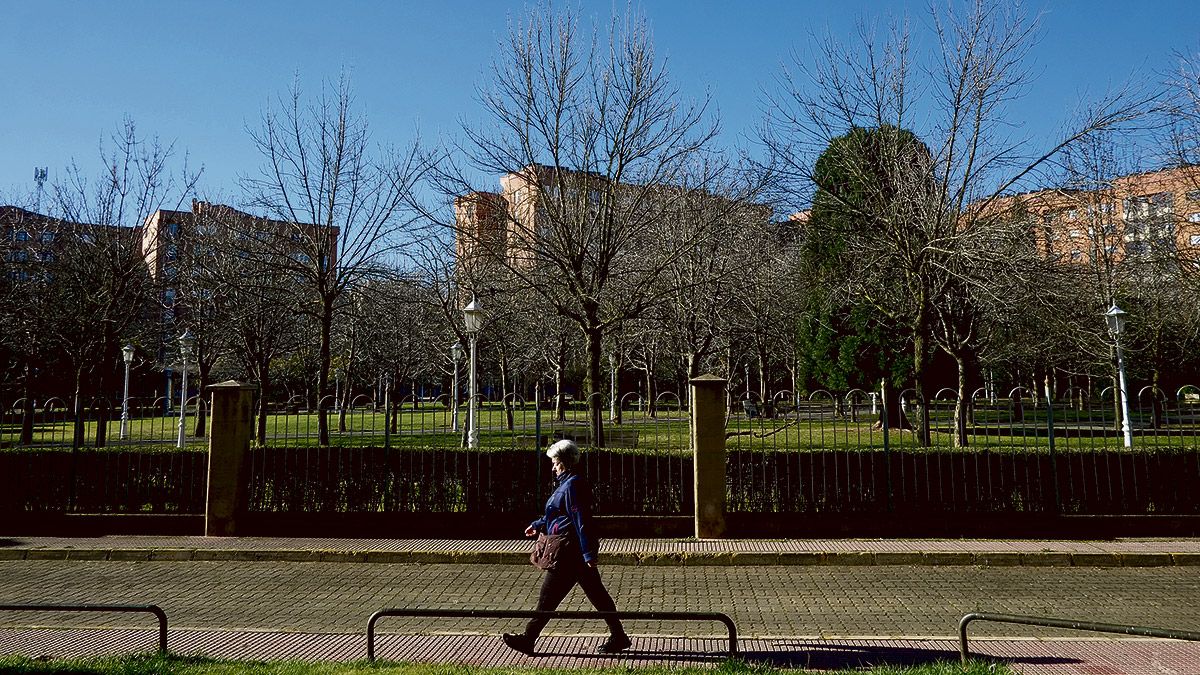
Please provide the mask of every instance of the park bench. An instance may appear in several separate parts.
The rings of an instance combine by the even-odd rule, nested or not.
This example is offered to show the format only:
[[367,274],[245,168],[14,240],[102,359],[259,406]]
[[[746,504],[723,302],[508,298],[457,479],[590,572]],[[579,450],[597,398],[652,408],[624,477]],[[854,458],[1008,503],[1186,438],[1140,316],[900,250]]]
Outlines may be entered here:
[[770,418],[775,418],[775,407],[773,403],[769,402],[762,404],[752,400],[748,399],[742,401],[743,409],[748,419],[753,419],[757,417]]

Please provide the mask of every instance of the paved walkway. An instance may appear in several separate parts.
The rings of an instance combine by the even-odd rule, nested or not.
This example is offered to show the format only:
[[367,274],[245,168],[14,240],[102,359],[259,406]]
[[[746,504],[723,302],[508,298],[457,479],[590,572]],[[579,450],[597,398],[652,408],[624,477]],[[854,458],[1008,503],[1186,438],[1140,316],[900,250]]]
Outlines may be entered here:
[[[1134,565],[1136,557],[1196,553],[1194,540],[1126,540],[1111,542],[836,541],[810,542],[724,542],[753,554],[765,549],[852,552],[877,554],[903,547],[930,563],[932,553],[968,553],[973,556],[1007,553],[1052,553],[1109,555],[1117,566],[991,564],[987,565],[839,564],[811,565],[692,564],[693,558],[671,557],[698,549],[724,553],[715,543],[617,540],[607,543],[609,552],[666,553],[659,561],[680,560],[688,564],[603,565],[603,576],[623,610],[720,611],[732,616],[745,640],[742,651],[766,662],[823,668],[872,663],[909,663],[956,658],[956,621],[968,611],[993,611],[1200,631],[1200,573],[1182,564]],[[540,574],[526,564],[381,563],[377,564],[277,560],[284,552],[305,553],[318,542],[326,552],[356,554],[346,560],[373,560],[368,551],[416,550],[416,542],[348,540],[275,540],[108,537],[88,540],[10,539],[0,542],[0,551],[22,551],[21,559],[0,560],[0,604],[70,602],[159,604],[170,617],[172,650],[234,657],[361,658],[366,649],[363,634],[370,613],[386,607],[508,609],[533,607]],[[1200,643],[1113,639],[1086,633],[979,622],[971,626],[972,647],[1013,664],[1022,673],[1166,673],[1200,675]],[[383,658],[432,661],[600,665],[592,651],[604,626],[596,622],[552,622],[545,647],[552,655],[529,660],[499,647],[498,634],[520,627],[511,620],[382,619],[380,653]],[[0,652],[63,655],[76,648],[103,652],[106,639],[118,649],[142,649],[154,644],[148,616],[12,612],[0,614]],[[722,649],[722,626],[676,622],[637,622],[628,626],[637,639],[635,654],[620,662],[712,663]],[[523,554],[525,543],[517,542],[446,542],[447,547],[487,552],[506,545],[508,555]],[[263,560],[196,560],[199,551],[233,551]],[[39,559],[39,552],[103,553],[103,560]],[[192,551],[189,561],[149,560],[143,551]],[[562,609],[589,609],[576,591]],[[440,542],[423,541],[427,552]]]
[[[604,539],[601,550],[607,565],[910,565],[1145,566],[1200,566],[1200,539],[1123,539],[1096,541],[1054,540],[903,539],[681,540],[663,539]],[[267,560],[304,562],[453,563],[522,564],[527,558],[530,542],[516,538],[479,540],[265,538],[256,537],[230,538],[190,536],[162,537],[142,536],[108,536],[87,538],[21,537],[0,538],[0,560]]]
[[[592,653],[601,637],[550,637],[540,642],[536,656],[523,656],[504,647],[496,636],[468,635],[384,635],[377,636],[377,657],[384,660],[472,665],[557,667],[714,666],[724,661],[727,644],[724,640],[635,636],[633,646],[622,655],[610,657]],[[1005,663],[1024,675],[1195,675],[1200,661],[1200,648],[1190,643],[1154,640],[983,640],[971,641],[971,656]],[[900,639],[881,640],[753,639],[740,642],[740,658],[755,664],[823,670],[881,665],[914,665],[958,659],[956,641]],[[364,635],[180,630],[171,632],[170,650],[178,654],[223,658],[355,661],[365,658],[366,642]],[[41,629],[14,631],[0,630],[0,653],[17,652],[40,656],[62,657],[128,653],[155,649],[156,632],[136,629],[84,630]]]

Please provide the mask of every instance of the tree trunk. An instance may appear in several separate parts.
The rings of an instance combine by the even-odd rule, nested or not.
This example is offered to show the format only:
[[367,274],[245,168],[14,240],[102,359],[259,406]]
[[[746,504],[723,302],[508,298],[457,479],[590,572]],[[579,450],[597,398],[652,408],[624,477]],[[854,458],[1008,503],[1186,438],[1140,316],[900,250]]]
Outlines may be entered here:
[[513,404],[516,402],[509,397],[509,378],[507,352],[502,348],[499,355],[500,357],[500,375],[501,383],[502,405],[506,419],[506,427],[510,432],[514,430],[514,417]]
[[560,358],[558,362],[555,366],[555,387],[554,416],[557,421],[565,421],[566,416],[565,414],[566,408],[565,397],[562,390],[563,386],[564,374],[565,367],[563,363],[564,359],[560,353]]
[[645,380],[647,404],[646,409],[647,416],[651,418],[655,418],[657,413],[656,406],[656,393],[654,387],[654,380],[653,375],[654,369],[651,361],[648,360],[645,372]]
[[201,361],[198,365],[198,385],[197,408],[195,420],[194,437],[199,438],[204,438],[206,434],[206,409],[203,393],[208,385],[211,374],[212,364],[211,362],[206,365]]
[[350,375],[347,369],[344,373],[344,379],[345,385],[342,389],[341,396],[338,407],[338,432],[345,433],[347,429],[346,421],[347,415],[347,409],[351,400],[351,396]]
[[1150,391],[1151,419],[1151,427],[1154,429],[1160,429],[1163,421],[1163,406],[1160,397],[1159,382],[1160,372],[1157,367],[1153,370],[1152,377],[1152,386]]
[[969,400],[969,394],[967,390],[967,367],[966,358],[961,354],[954,354],[957,367],[957,398],[954,413],[954,448],[966,448],[970,444],[967,432],[967,423]]
[[81,368],[77,368],[75,377],[74,408],[72,448],[77,449],[83,446],[84,440],[84,430],[82,391],[82,375]]
[[266,446],[266,436],[268,415],[269,411],[268,400],[269,374],[269,361],[264,360],[259,363],[258,368],[259,372],[258,413],[256,436],[256,441],[259,447]]
[[913,346],[913,364],[914,386],[916,402],[914,411],[909,411],[915,414],[913,428],[915,432],[918,444],[922,447],[928,447],[931,442],[928,408],[924,384],[926,365],[925,319],[918,319],[917,324],[917,329],[914,333]]
[[332,303],[325,298],[322,315],[320,319],[320,336],[319,359],[317,386],[318,438],[318,445],[328,448],[330,441],[328,418],[328,408],[329,400],[325,395],[328,389],[331,366]]
[[35,408],[31,390],[29,384],[31,376],[31,368],[27,362],[25,367],[23,392],[22,419],[20,439],[20,445],[26,446],[31,445],[33,441],[34,419]]
[[898,392],[894,386],[884,377],[880,384],[881,395],[880,410],[880,420],[876,426],[881,429],[886,415],[887,428],[895,430],[911,427],[901,413]]
[[586,389],[590,428],[590,434],[595,447],[600,448],[606,447],[604,437],[601,364],[603,335],[601,329],[591,328],[585,331],[587,358],[588,356]]

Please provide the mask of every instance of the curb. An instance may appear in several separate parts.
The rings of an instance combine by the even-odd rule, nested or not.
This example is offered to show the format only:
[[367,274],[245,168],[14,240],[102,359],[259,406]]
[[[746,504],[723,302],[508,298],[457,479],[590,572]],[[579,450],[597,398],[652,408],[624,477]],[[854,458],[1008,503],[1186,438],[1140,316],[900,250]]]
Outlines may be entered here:
[[[613,552],[604,555],[604,564],[626,566],[820,566],[833,567],[888,566],[1075,567],[1200,567],[1200,553],[1037,552],[1021,553],[1008,551],[984,552],[895,551],[889,552],[850,551],[820,552],[726,552]],[[229,561],[260,562],[412,564],[486,564],[517,565],[528,564],[528,553],[516,551],[448,551],[444,550],[374,551],[279,549],[275,550],[160,548],[0,548],[0,561],[101,561],[144,562],[148,561],[197,562]]]

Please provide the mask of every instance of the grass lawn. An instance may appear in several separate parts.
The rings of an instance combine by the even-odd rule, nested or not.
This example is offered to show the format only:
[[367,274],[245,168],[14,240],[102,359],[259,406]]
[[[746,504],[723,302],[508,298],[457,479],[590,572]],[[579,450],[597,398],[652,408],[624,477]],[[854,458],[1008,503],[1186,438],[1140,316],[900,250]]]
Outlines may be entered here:
[[[876,417],[863,411],[855,421],[847,417],[834,418],[829,410],[808,408],[803,418],[747,419],[739,413],[727,421],[728,449],[766,452],[835,450],[840,451],[883,450],[883,433],[874,427]],[[534,448],[538,430],[544,440],[563,435],[588,445],[588,411],[576,401],[560,421],[550,410],[539,411],[528,405],[514,409],[511,429],[501,404],[485,403],[479,414],[481,448]],[[624,410],[620,425],[605,422],[612,448],[654,453],[690,453],[688,413],[665,407],[653,418],[638,410]],[[1015,422],[1008,409],[979,409],[969,430],[970,448],[1009,452],[1049,452],[1046,409],[1027,407],[1024,422]],[[386,440],[390,448],[457,448],[462,446],[461,433],[454,431],[451,411],[439,403],[402,408],[395,431]],[[1055,447],[1059,452],[1124,451],[1122,440],[1105,408],[1082,413],[1064,407],[1055,410]],[[347,411],[343,421],[335,410],[329,416],[331,445],[343,447],[384,447],[386,419],[382,411],[363,407]],[[178,417],[166,416],[135,417],[129,421],[128,441],[119,440],[119,420],[108,421],[107,444],[110,449],[173,449]],[[1162,447],[1193,448],[1200,446],[1200,425],[1190,408],[1187,415],[1168,416],[1164,428],[1152,429],[1140,417],[1135,432],[1135,449]],[[267,446],[309,448],[318,446],[318,421],[314,412],[269,415],[266,426]],[[70,447],[72,425],[63,415],[38,419],[31,447]],[[945,449],[952,445],[952,414],[941,406],[930,409],[934,449]],[[19,433],[19,419],[8,413],[0,422],[0,448],[15,448]],[[918,449],[911,431],[891,430],[888,445],[893,449]],[[186,447],[203,451],[208,439],[192,437],[195,420],[188,414]],[[94,446],[96,421],[85,422],[85,447]],[[467,410],[460,410],[459,423],[465,425]]]
[[[553,675],[575,673],[590,675],[628,675],[633,672],[649,675],[769,675],[807,671],[746,664],[738,661],[728,661],[715,669],[688,667],[674,668],[652,667],[635,669],[625,668],[583,669],[533,668],[516,667],[490,668],[470,666],[401,664],[384,662],[340,664],[324,663],[233,661],[188,657],[136,655],[132,656],[47,661],[15,656],[0,656],[0,672],[18,675],[329,675],[381,674],[392,675]],[[964,670],[955,660],[933,664],[909,667],[879,667],[868,670],[821,671],[828,672],[879,675],[1012,675],[1013,671],[1004,665],[974,661]]]

